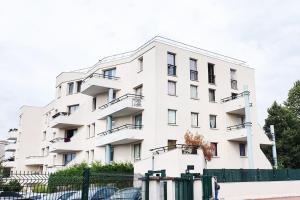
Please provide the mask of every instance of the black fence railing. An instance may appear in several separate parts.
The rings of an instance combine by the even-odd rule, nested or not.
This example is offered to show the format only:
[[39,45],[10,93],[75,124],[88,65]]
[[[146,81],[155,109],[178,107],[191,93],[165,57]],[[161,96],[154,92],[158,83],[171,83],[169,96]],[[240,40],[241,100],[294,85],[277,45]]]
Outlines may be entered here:
[[97,134],[100,136],[104,136],[118,131],[125,129],[142,129],[143,125],[127,124],[121,126],[105,131]]
[[77,200],[85,200],[118,199],[141,200],[142,196],[141,183],[140,177],[132,174],[105,173],[93,172],[87,169],[79,173],[72,173],[68,172],[64,173],[33,173],[35,172],[25,173],[15,172],[13,173],[1,173],[0,199],[39,199],[48,200],[59,199],[70,200],[68,199]]
[[296,180],[300,180],[300,169],[204,169],[203,172],[204,175],[214,176],[217,177],[218,182],[244,182],[265,181],[283,181]]
[[234,95],[224,98],[221,99],[222,104],[223,103],[236,99],[245,96],[243,95],[248,95],[251,93],[248,91],[244,91],[244,92]]
[[119,77],[108,75],[97,73],[92,73],[94,74],[90,74],[90,75],[83,79],[83,82],[87,81],[86,80],[94,77],[101,78],[109,79],[116,80],[120,79],[120,77]]
[[103,105],[98,108],[100,109],[104,109],[110,106],[119,102],[127,99],[130,98],[132,99],[132,106],[136,107],[140,107],[141,105],[141,100],[143,99],[143,95],[129,94],[130,93],[123,95]]
[[230,130],[235,130],[244,128],[248,125],[250,126],[253,124],[250,122],[247,122],[240,124],[227,127],[227,130],[232,131]]

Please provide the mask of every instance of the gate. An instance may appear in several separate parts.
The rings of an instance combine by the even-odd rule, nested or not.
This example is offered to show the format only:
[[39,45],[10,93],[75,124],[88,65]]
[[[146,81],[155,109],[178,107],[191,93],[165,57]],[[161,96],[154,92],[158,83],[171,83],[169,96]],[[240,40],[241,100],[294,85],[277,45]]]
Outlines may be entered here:
[[211,199],[212,195],[212,176],[207,175],[203,175],[202,178],[202,188],[203,200],[207,200]]

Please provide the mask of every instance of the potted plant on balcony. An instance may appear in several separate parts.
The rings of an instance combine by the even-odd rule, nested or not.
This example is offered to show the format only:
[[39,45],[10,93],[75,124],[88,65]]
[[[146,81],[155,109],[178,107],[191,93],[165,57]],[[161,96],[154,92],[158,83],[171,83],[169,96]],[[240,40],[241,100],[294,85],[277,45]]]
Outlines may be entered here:
[[210,161],[213,155],[214,149],[212,145],[204,140],[204,137],[201,135],[196,133],[195,135],[193,134],[189,131],[188,130],[185,134],[184,139],[185,139],[185,143],[190,150],[191,150],[191,154],[195,154],[197,153],[197,149],[201,149],[203,153],[205,160]]

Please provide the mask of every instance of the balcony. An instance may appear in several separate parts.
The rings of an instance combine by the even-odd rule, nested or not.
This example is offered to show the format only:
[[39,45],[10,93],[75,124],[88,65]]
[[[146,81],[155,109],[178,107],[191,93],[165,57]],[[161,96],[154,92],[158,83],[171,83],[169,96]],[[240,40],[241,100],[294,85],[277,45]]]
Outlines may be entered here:
[[245,115],[245,102],[244,95],[249,95],[250,92],[248,91],[246,91],[239,94],[228,97],[221,99],[221,103],[224,105],[224,109],[226,113],[237,114],[241,115]]
[[5,146],[4,150],[5,148],[5,151],[10,152],[15,152],[17,147],[16,144],[17,143],[9,143]]
[[113,117],[120,117],[134,114],[135,113],[144,109],[142,104],[143,100],[143,96],[139,95],[131,94],[126,94],[110,102],[99,107],[97,115],[98,119],[104,119],[109,115]]
[[237,125],[227,127],[227,132],[228,130],[227,136],[227,140],[229,141],[246,142],[247,140],[247,136],[246,125],[250,126],[253,124],[250,122],[245,122],[245,123]]
[[26,157],[25,161],[25,165],[30,166],[40,165],[44,165],[44,163],[45,157],[43,156],[28,156],[30,157]]
[[4,160],[3,162],[3,166],[9,168],[14,168],[15,166],[15,157],[13,156],[9,158]]
[[142,125],[125,124],[125,125],[120,126],[103,132],[98,134],[98,136],[96,142],[96,146],[104,146],[108,144],[116,145],[125,144],[126,144],[142,140]]
[[81,93],[92,96],[95,96],[101,93],[107,92],[109,88],[111,88],[115,90],[120,90],[121,88],[121,84],[119,80],[119,77],[111,76],[106,75],[97,73],[94,73],[84,79],[83,82],[81,90]]
[[65,153],[78,152],[82,150],[80,147],[80,141],[77,140],[72,137],[73,138],[56,138],[50,141],[52,144],[50,146],[50,150],[48,150],[52,153]]
[[77,128],[83,125],[81,117],[82,117],[82,113],[80,113],[77,111],[71,114],[70,114],[66,112],[59,112],[52,116],[52,120],[50,123],[50,127],[53,128]]
[[231,79],[231,89],[236,90],[238,90],[237,84],[237,80]]
[[17,140],[18,133],[18,129],[14,128],[12,130],[11,128],[8,132],[7,140]]

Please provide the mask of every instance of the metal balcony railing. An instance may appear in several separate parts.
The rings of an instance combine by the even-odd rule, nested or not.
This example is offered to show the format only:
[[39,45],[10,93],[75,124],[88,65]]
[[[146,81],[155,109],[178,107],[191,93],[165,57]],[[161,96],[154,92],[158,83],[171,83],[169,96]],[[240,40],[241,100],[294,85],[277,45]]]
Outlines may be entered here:
[[95,77],[100,78],[110,79],[114,80],[118,80],[120,77],[113,76],[97,73],[93,73],[91,74],[85,78],[83,79],[83,83],[84,82],[88,79]]
[[176,144],[174,145],[170,145],[156,148],[152,149],[149,150],[155,155],[162,153],[167,152],[174,149],[182,149],[182,154],[197,154],[197,150],[199,147],[199,145],[194,145],[180,144]]
[[11,157],[10,157],[4,160],[4,162],[15,161],[15,157],[13,156]]
[[71,140],[71,136],[70,138],[58,137],[59,138],[55,138],[49,141],[52,143],[61,142],[70,142]]
[[54,119],[60,116],[66,116],[70,114],[67,112],[59,112],[55,114],[52,116],[52,119]]
[[249,91],[245,91],[236,95],[232,95],[232,96],[221,99],[221,102],[224,103],[235,99],[245,96],[243,95],[248,95],[251,93]]
[[238,89],[237,84],[237,80],[231,79],[231,89],[237,90]]
[[125,129],[142,129],[143,125],[142,125],[126,124],[121,126],[105,131],[97,134],[97,135],[102,136],[103,136],[119,131]]
[[198,79],[198,71],[194,70],[190,70],[190,80],[195,81],[199,80]]
[[251,126],[253,124],[250,122],[246,122],[241,124],[240,124],[227,127],[227,129],[228,131],[241,129],[246,127],[247,125]]
[[8,132],[18,131],[18,129],[16,128],[11,128],[11,130],[10,128]]
[[142,106],[141,103],[142,98],[143,100],[143,95],[129,94],[130,93],[123,95],[103,105],[99,107],[99,109],[103,109],[108,107],[119,102],[129,98],[132,98],[132,106],[136,107],[140,107]]

